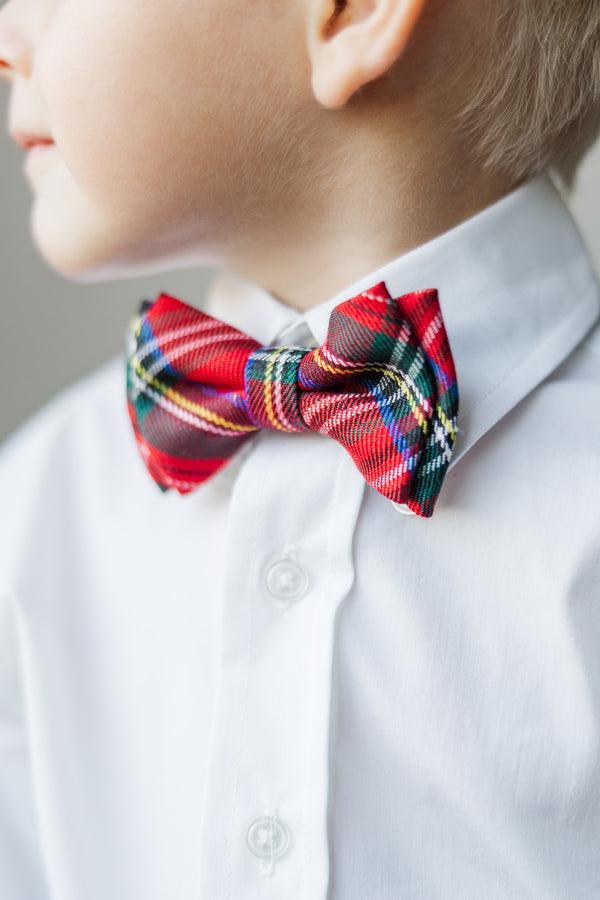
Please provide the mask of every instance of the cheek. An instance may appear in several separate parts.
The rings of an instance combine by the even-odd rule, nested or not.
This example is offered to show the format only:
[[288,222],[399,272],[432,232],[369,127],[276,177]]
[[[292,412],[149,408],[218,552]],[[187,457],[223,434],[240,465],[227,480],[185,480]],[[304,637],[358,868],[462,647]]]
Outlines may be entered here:
[[63,271],[91,270],[122,256],[124,265],[136,256],[204,252],[223,258],[263,219],[267,222],[282,205],[287,216],[292,185],[287,184],[304,165],[303,137],[307,110],[309,77],[299,23],[262,16],[259,11],[288,9],[274,0],[195,0],[61,0],[37,47],[36,77],[61,162],[39,190],[35,211],[36,233],[47,258]]
[[[80,189],[106,208],[127,206],[132,214],[142,213],[159,200],[163,209],[178,205],[184,200],[189,203],[189,189],[198,183],[198,175],[219,161],[221,170],[226,170],[227,160],[236,144],[228,139],[223,100],[230,84],[237,82],[236,71],[222,69],[222,60],[206,60],[210,49],[196,42],[193,53],[187,53],[177,35],[160,34],[150,28],[132,37],[137,24],[124,17],[106,31],[100,21],[85,22],[93,41],[74,40],[68,36],[78,34],[77,24],[56,22],[43,43],[38,60],[38,78],[55,140],[66,166]],[[220,67],[221,78],[217,80],[212,73]],[[204,59],[205,72],[200,72],[200,61]],[[53,40],[59,33],[67,38]]]

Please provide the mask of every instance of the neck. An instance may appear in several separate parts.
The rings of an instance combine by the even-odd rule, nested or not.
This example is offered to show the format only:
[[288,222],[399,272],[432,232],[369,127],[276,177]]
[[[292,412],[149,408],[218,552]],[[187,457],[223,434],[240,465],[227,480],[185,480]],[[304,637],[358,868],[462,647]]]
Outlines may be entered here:
[[395,258],[446,231],[498,200],[514,187],[507,179],[487,175],[465,164],[461,147],[452,152],[448,141],[414,141],[400,140],[396,132],[387,142],[377,135],[375,152],[369,142],[354,142],[352,153],[347,150],[324,171],[321,178],[311,177],[305,192],[288,204],[276,226],[255,231],[257,241],[237,254],[234,268],[240,276],[257,284],[292,307],[304,311],[338,293],[350,284]]

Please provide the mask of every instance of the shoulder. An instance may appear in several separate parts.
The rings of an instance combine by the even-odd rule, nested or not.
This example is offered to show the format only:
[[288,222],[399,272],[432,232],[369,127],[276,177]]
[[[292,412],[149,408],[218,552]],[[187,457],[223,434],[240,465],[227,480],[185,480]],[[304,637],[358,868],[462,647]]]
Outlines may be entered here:
[[98,446],[108,443],[123,431],[125,380],[122,363],[115,359],[75,385],[65,390],[33,416],[10,437],[0,449],[0,482],[4,490],[17,489],[20,493],[48,474],[50,469],[55,477],[68,468],[72,472],[82,458],[88,459]]
[[114,358],[73,385],[65,389],[33,415],[16,431],[4,443],[0,448],[0,459],[5,460],[14,449],[27,443],[29,437],[54,429],[84,408],[96,403],[119,388],[125,382],[124,367],[120,358]]
[[0,448],[0,578],[5,578],[11,561],[24,554],[34,555],[43,543],[48,544],[78,527],[74,520],[93,514],[104,495],[122,492],[128,483],[142,477],[143,471],[130,429],[126,405],[124,364],[122,360],[114,360],[61,394],[27,422]]

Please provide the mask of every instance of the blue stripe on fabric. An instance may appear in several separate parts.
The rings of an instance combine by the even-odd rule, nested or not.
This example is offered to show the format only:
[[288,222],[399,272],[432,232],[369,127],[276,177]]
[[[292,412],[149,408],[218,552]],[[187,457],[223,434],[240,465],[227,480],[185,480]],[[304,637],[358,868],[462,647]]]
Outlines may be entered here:
[[149,322],[146,317],[141,320],[140,334],[138,341],[138,350],[141,345],[151,344],[155,345],[153,350],[147,353],[144,358],[144,362],[139,361],[143,368],[147,371],[156,364],[160,365],[160,371],[174,378],[179,377],[177,371],[173,368],[164,354]]
[[418,461],[414,454],[413,448],[407,441],[405,436],[402,432],[402,427],[397,421],[392,407],[390,406],[388,396],[384,390],[376,383],[370,390],[379,410],[382,420],[390,437],[407,468],[411,471],[416,468]]

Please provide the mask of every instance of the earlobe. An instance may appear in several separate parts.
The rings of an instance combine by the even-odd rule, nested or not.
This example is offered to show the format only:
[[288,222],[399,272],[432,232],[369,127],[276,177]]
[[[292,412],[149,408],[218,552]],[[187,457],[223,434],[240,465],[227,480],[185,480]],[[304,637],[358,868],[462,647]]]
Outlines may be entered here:
[[328,108],[341,108],[360,88],[385,74],[401,55],[411,36],[427,0],[312,0],[309,45],[312,68],[312,85],[314,94],[319,103]]

